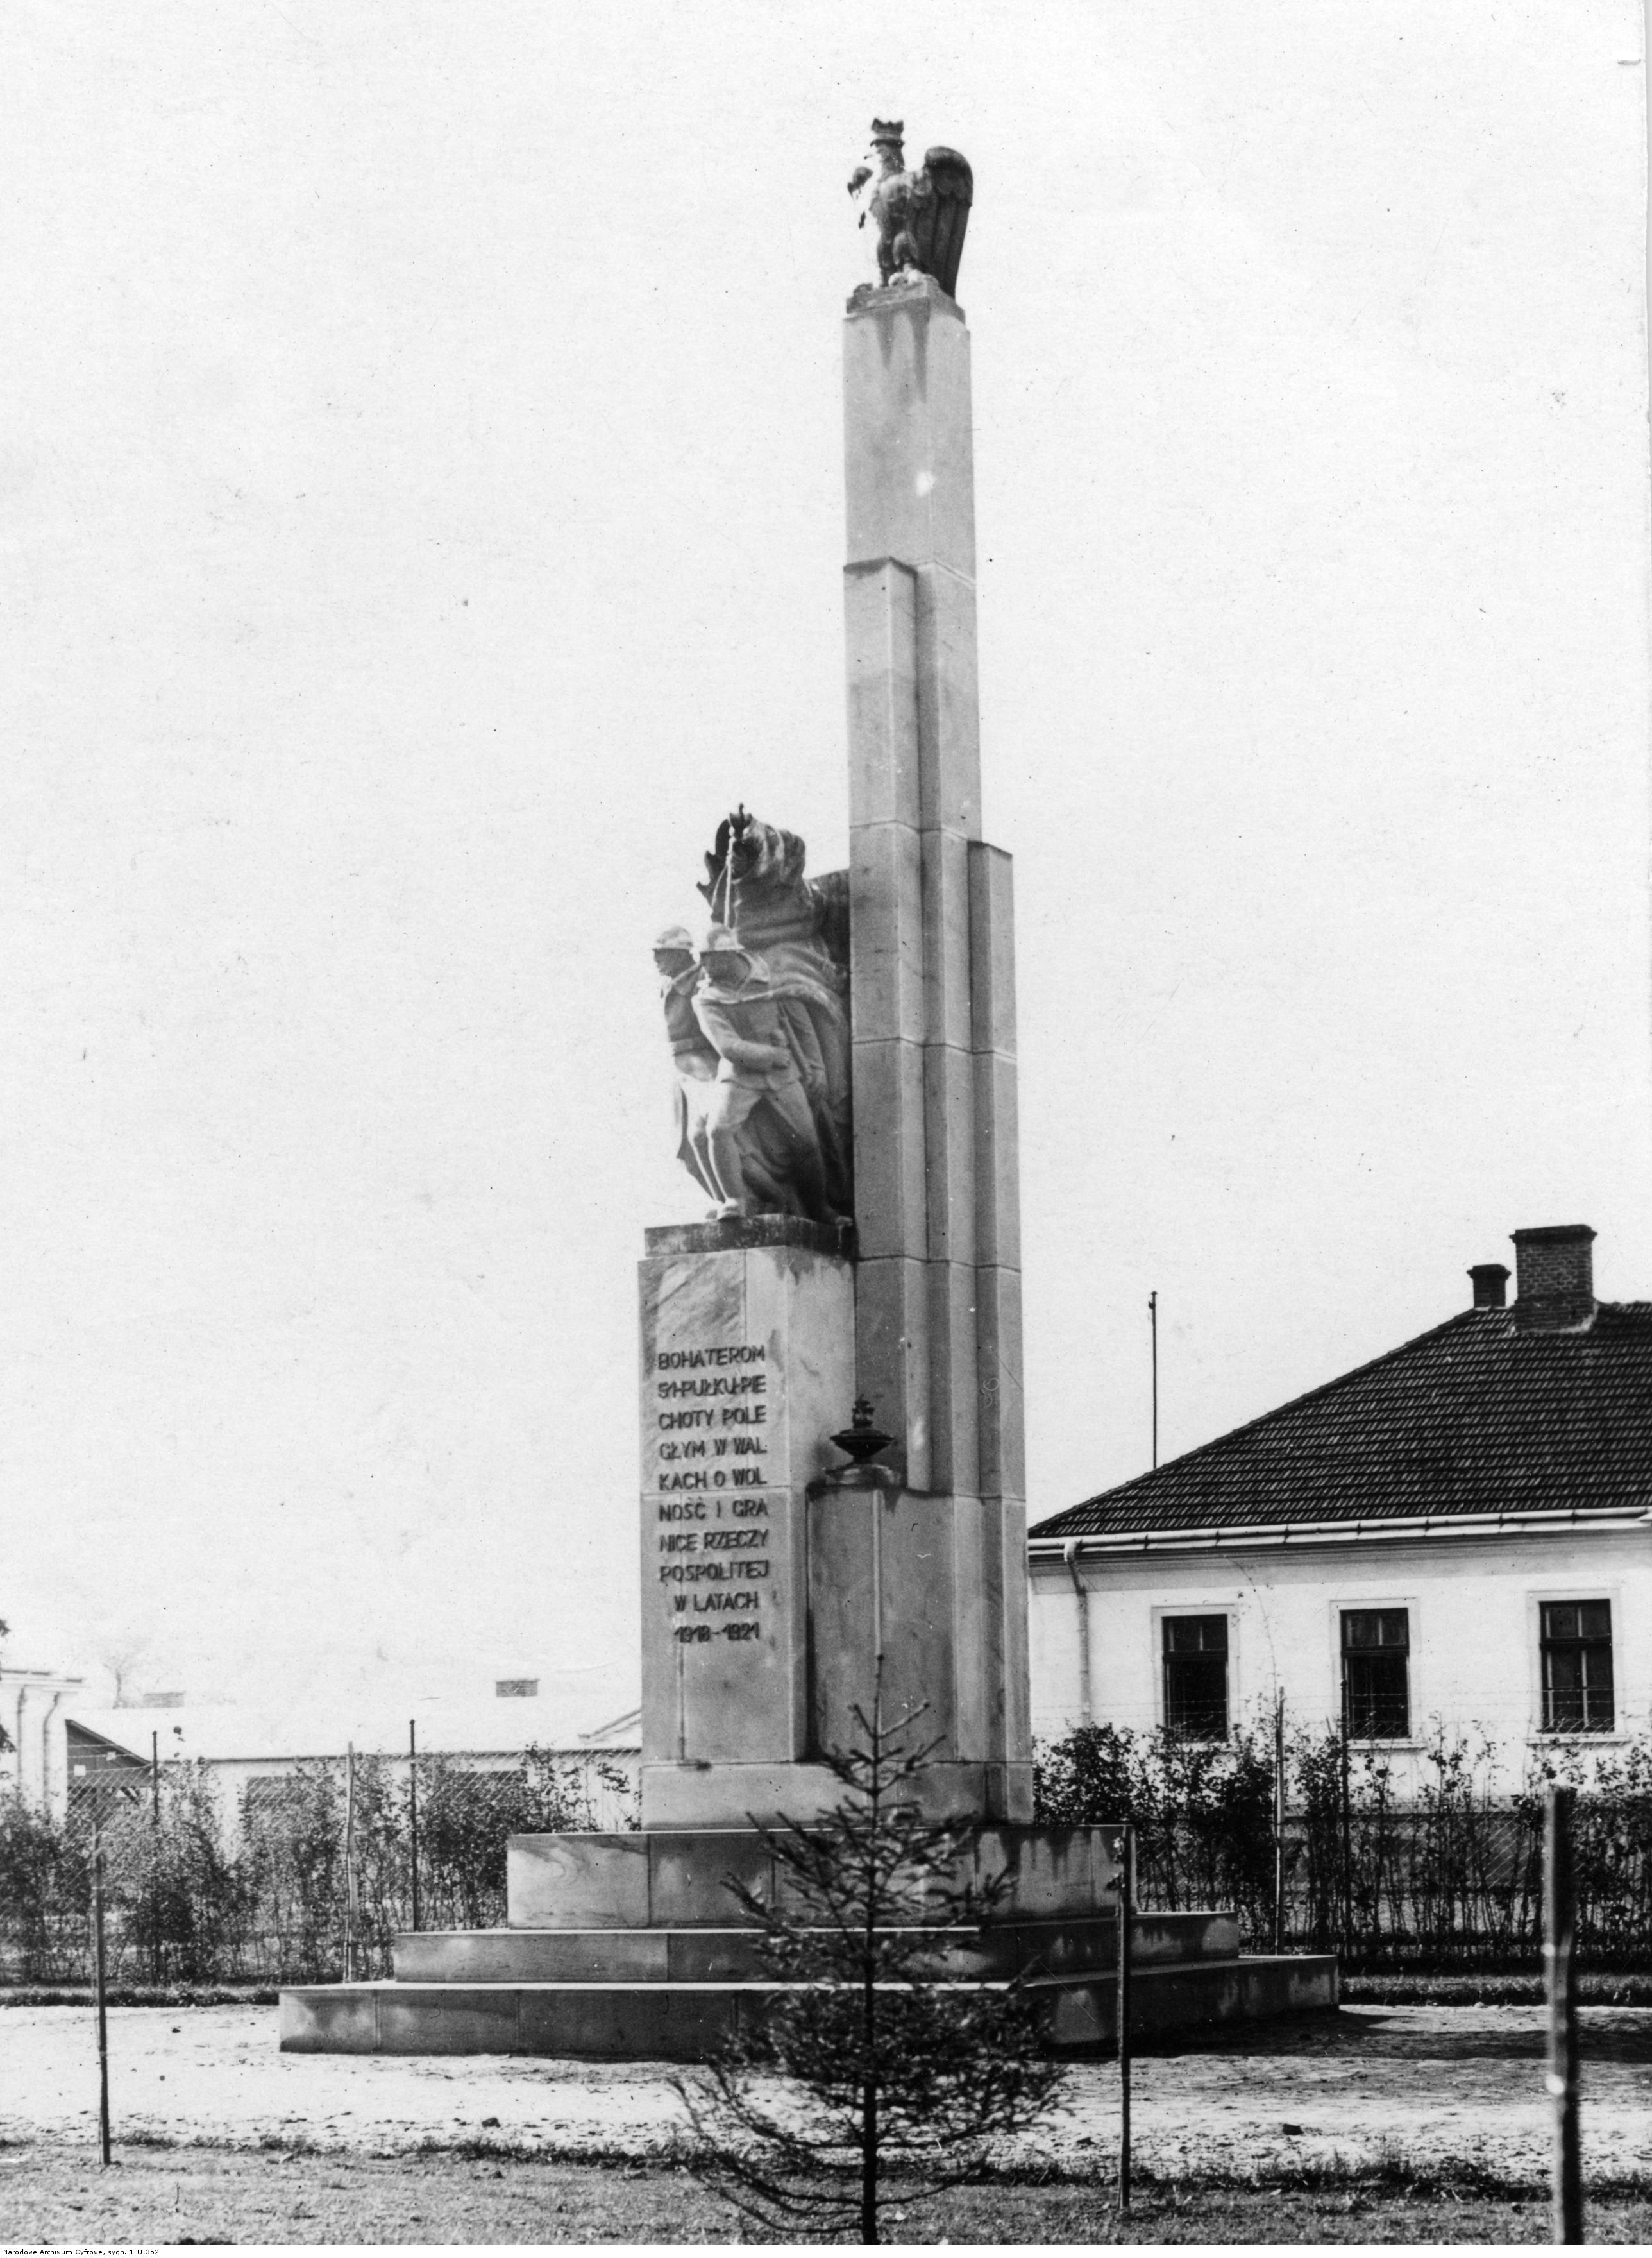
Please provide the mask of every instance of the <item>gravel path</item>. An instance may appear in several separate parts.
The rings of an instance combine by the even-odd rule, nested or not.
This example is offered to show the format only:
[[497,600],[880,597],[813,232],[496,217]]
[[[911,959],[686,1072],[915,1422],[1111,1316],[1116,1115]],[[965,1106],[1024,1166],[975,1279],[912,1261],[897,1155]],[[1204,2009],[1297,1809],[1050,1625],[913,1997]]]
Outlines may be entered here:
[[[1291,2024],[1257,2025],[1189,2054],[1149,2056],[1135,2066],[1138,2159],[1157,2171],[1237,2174],[1338,2156],[1356,2164],[1401,2155],[1409,2166],[1476,2161],[1510,2178],[1541,2176],[1547,2164],[1541,2010],[1526,2007],[1355,2007]],[[664,2069],[493,2056],[426,2057],[280,2056],[271,2007],[187,2009],[120,2009],[110,2011],[111,2105],[117,2135],[235,2147],[303,2141],[323,2148],[381,2154],[481,2139],[549,2148],[565,2155],[656,2153],[682,2120]],[[97,2079],[93,2017],[83,2007],[0,2008],[0,2139],[94,2141]],[[1593,2172],[1652,2172],[1652,2009],[1592,2008],[1583,2012],[1585,2158]],[[1067,2162],[1090,2162],[1114,2140],[1117,2079],[1110,2064],[1084,2064],[1074,2071],[1067,2113],[1032,2146]]]

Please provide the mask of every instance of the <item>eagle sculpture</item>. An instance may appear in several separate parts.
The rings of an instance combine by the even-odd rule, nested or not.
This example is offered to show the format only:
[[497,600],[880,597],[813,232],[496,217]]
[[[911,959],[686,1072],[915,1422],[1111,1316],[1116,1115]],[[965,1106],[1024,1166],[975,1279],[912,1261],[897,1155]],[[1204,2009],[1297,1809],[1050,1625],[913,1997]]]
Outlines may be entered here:
[[961,153],[941,146],[927,150],[921,170],[909,170],[904,163],[904,122],[873,120],[870,160],[857,167],[848,183],[849,194],[861,201],[861,226],[871,217],[878,227],[877,259],[881,280],[886,286],[904,274],[921,273],[932,276],[949,297],[954,294],[973,192],[972,169]]

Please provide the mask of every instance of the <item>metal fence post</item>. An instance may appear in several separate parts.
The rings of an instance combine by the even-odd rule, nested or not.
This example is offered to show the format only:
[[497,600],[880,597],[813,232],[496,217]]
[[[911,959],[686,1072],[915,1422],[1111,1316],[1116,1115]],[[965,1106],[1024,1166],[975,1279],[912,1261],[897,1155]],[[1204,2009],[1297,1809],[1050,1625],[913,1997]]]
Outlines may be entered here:
[[1117,2204],[1121,2212],[1130,2211],[1131,2129],[1131,1931],[1135,1897],[1135,1847],[1133,1825],[1127,1821],[1120,1831],[1118,1878],[1118,1939],[1116,2005],[1117,2040],[1120,2081],[1120,2118]]
[[158,1987],[162,1980],[163,1958],[160,1913],[162,1896],[160,1871],[162,1827],[158,1730],[152,1730],[152,1889],[150,1914],[152,1930],[152,1979]]
[[1276,1694],[1274,1746],[1274,1789],[1273,1809],[1274,1843],[1274,1901],[1272,1943],[1276,1955],[1283,1950],[1284,1917],[1286,1789],[1285,1785],[1285,1708],[1282,1690]]
[[99,2128],[101,2164],[107,2168],[111,2162],[108,2062],[107,1998],[102,1836],[97,1806],[94,1800],[92,1825],[92,1881],[95,1977],[99,2083]]
[[1578,2045],[1574,1961],[1575,1892],[1572,1836],[1575,1796],[1572,1788],[1550,1784],[1546,1793],[1544,1850],[1544,1932],[1542,1947],[1548,2010],[1547,2089],[1553,2105],[1552,2148],[1552,2241],[1578,2245],[1584,2241],[1578,2093]]
[[415,1722],[410,1720],[408,1729],[409,1777],[411,1928],[416,1933],[420,1928],[418,1809],[416,1764],[417,1757]]
[[354,1916],[355,1913],[354,1824],[355,1753],[352,1743],[347,1743],[345,1791],[344,1981],[349,1983],[354,1980]]
[[1352,1951],[1353,1933],[1351,1800],[1349,1728],[1345,1707],[1341,1720],[1340,1750],[1340,1806],[1343,1954],[1345,1957]]

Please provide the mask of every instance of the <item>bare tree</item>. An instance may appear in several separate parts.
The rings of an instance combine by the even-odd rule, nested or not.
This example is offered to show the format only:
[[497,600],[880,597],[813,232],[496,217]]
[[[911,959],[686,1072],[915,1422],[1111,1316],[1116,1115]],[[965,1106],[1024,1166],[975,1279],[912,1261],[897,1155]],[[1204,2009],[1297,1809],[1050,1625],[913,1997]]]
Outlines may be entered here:
[[147,1661],[152,1651],[152,1641],[148,1634],[137,1629],[112,1627],[106,1630],[96,1649],[96,1658],[113,1682],[115,1708],[129,1707],[133,1698],[132,1680],[139,1668]]

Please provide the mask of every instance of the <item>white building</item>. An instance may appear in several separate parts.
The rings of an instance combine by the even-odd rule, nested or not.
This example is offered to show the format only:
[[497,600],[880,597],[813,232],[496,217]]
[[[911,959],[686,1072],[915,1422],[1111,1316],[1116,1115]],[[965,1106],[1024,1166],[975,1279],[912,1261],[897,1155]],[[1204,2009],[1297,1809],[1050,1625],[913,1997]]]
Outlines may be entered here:
[[[152,1764],[186,1760],[202,1765],[216,1787],[229,1847],[237,1841],[245,1790],[259,1782],[278,1787],[306,1764],[342,1758],[347,1750],[388,1757],[397,1777],[406,1770],[412,1725],[421,1757],[443,1756],[468,1772],[499,1772],[520,1770],[526,1749],[535,1747],[585,1799],[599,1829],[628,1826],[640,1770],[640,1713],[635,1711],[583,1732],[558,1708],[543,1713],[533,1697],[422,1704],[416,1719],[409,1720],[404,1705],[287,1704],[279,1708],[195,1704],[70,1709],[65,1722],[69,1787],[147,1793]],[[511,1688],[535,1681],[501,1681]]]
[[470,1771],[500,1772],[517,1768],[530,1745],[555,1761],[559,1773],[578,1785],[600,1828],[631,1824],[640,1764],[640,1713],[634,1709],[592,1728],[580,1729],[566,1698],[541,1704],[536,1679],[500,1680],[493,1699],[347,1705],[333,1701],[296,1701],[276,1707],[184,1702],[177,1697],[114,1707],[90,1704],[82,1678],[42,1671],[0,1667],[0,1794],[16,1794],[32,1807],[62,1817],[72,1793],[95,1788],[138,1795],[150,1793],[153,1765],[184,1759],[204,1764],[219,1789],[227,1829],[234,1836],[244,1789],[254,1780],[284,1780],[305,1763],[342,1757],[348,1747],[405,1764],[411,1723],[421,1755],[446,1757]]
[[70,1709],[84,1694],[84,1682],[77,1677],[19,1667],[0,1667],[0,1792],[21,1795],[32,1807],[60,1812],[66,1803],[69,1776],[66,1728]]
[[1652,1303],[1597,1303],[1586,1225],[1516,1232],[1517,1299],[1506,1308],[1504,1265],[1476,1266],[1472,1306],[1416,1340],[1164,1466],[1041,1522],[1029,1536],[1035,1728],[1051,1738],[1086,1722],[1211,1739],[1272,1719],[1280,1697],[1294,1728],[1347,1730],[1351,1741],[1391,1751],[1403,1787],[1415,1782],[1430,1729],[1492,1743],[1497,1785],[1516,1786],[1534,1751],[1559,1743],[1608,1751],[1652,1725]]

